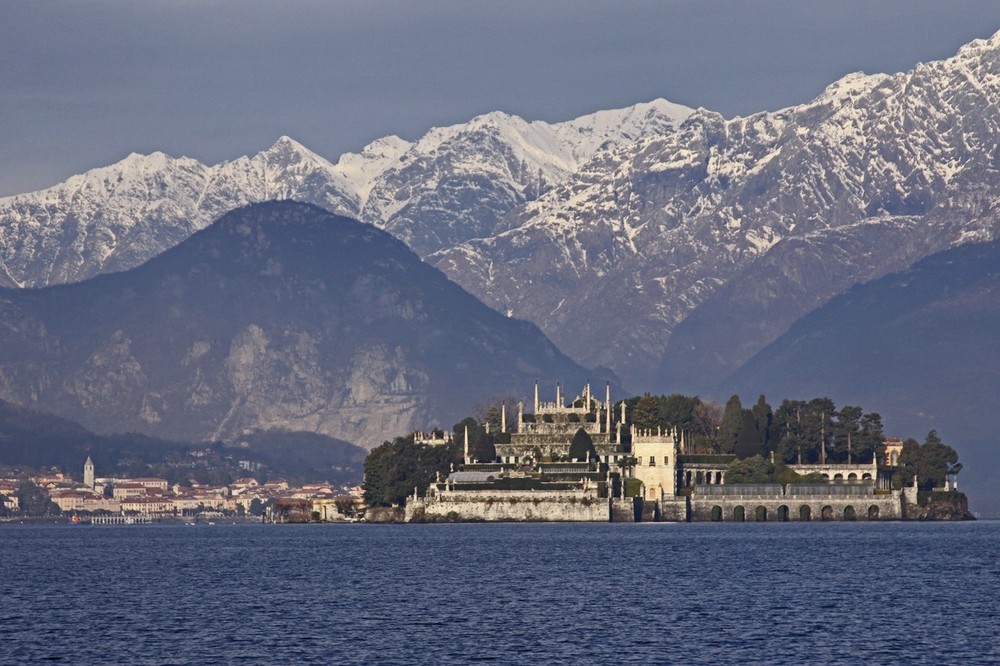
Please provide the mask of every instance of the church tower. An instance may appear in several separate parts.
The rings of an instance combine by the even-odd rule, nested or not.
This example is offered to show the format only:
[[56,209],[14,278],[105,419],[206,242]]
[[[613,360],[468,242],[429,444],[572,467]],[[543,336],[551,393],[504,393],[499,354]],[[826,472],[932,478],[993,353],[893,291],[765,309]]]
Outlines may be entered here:
[[95,485],[95,480],[94,465],[89,455],[84,464],[83,482],[86,487],[93,489]]

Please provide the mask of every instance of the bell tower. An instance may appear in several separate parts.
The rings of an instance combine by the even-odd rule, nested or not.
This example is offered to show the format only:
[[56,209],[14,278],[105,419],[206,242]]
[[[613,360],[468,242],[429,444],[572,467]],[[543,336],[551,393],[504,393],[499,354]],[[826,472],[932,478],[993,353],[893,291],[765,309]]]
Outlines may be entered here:
[[94,465],[89,455],[84,464],[83,482],[86,487],[93,489],[95,485],[95,480]]

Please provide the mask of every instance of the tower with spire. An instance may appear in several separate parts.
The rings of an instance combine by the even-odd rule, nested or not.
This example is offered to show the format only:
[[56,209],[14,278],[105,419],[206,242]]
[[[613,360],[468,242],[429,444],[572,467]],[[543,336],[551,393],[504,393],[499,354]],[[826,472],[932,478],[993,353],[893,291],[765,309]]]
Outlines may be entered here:
[[94,489],[95,485],[95,478],[94,465],[89,454],[84,464],[83,473],[83,483],[87,488]]

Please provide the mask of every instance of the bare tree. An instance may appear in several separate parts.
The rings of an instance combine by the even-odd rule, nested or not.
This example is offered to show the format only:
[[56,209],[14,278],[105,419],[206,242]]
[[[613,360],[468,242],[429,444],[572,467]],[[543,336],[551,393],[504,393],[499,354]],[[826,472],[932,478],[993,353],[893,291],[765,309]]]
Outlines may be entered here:
[[718,448],[718,434],[722,419],[723,407],[717,403],[708,399],[708,401],[699,401],[692,410],[692,421],[691,425],[693,437],[693,452],[715,452]]

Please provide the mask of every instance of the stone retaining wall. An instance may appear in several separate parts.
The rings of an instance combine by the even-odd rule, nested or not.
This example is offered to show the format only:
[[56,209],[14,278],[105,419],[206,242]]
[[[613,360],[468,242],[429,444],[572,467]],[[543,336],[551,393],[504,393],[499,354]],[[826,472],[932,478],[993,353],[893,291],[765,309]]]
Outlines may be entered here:
[[475,522],[608,522],[610,517],[609,499],[597,497],[595,490],[561,491],[471,491],[454,490],[440,492],[430,498],[408,499],[406,506],[406,522],[436,521]]

